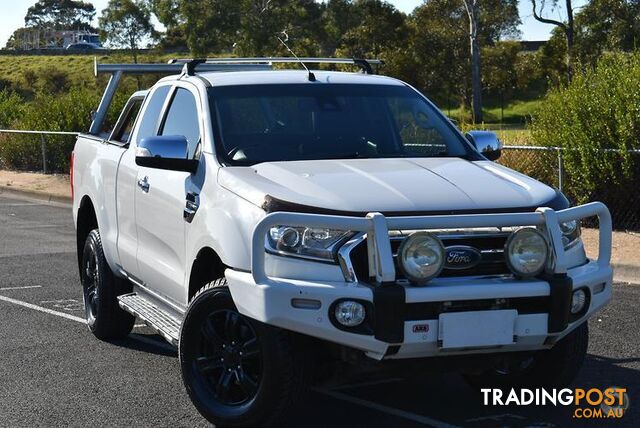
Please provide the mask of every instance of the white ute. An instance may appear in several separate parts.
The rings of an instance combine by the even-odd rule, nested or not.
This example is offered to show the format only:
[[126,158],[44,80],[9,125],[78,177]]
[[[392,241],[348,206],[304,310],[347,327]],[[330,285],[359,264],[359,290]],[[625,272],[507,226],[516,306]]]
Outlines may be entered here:
[[[275,424],[308,383],[351,372],[385,374],[404,370],[414,374],[438,366],[462,372],[472,386],[559,386],[569,384],[579,371],[588,347],[587,319],[611,300],[611,220],[607,208],[597,201],[572,208],[560,192],[494,162],[500,155],[501,145],[494,133],[478,131],[463,135],[428,99],[404,82],[372,73],[373,60],[303,59],[305,63],[352,63],[364,72],[271,70],[272,63],[293,61],[289,58],[253,58],[138,65],[96,65],[96,71],[112,75],[90,130],[78,138],[72,157],[73,213],[77,231],[78,262],[89,329],[101,340],[129,335],[136,315],[178,348],[185,387],[195,406],[207,420],[225,427]],[[101,130],[120,77],[127,73],[175,73],[131,97],[111,133]],[[597,216],[599,223],[599,252],[597,260],[587,259],[580,235],[580,220]]]

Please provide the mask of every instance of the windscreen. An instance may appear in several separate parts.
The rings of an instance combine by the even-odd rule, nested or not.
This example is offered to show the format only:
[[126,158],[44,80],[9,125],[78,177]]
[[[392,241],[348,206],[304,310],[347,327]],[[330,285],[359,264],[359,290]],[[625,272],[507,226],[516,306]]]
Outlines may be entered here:
[[427,157],[467,157],[473,154],[450,123],[429,103],[419,94],[410,88],[403,86],[360,84],[319,84],[281,84],[214,87],[210,89],[210,98],[217,136],[217,149],[221,158],[229,164],[248,165],[269,161],[370,158]]

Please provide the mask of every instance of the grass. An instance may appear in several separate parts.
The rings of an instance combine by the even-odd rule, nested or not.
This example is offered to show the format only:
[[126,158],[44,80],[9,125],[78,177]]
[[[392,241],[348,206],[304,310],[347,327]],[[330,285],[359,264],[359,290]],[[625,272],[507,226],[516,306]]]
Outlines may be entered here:
[[[0,54],[0,81],[10,81],[15,89],[28,92],[34,88],[29,88],[24,78],[26,70],[32,70],[38,77],[53,69],[57,69],[67,73],[71,85],[79,85],[91,88],[103,88],[107,78],[103,77],[96,79],[93,72],[94,56],[89,54],[85,55],[5,55]],[[107,63],[131,63],[133,58],[129,55],[120,52],[112,54],[100,54],[97,58],[98,62]],[[165,62],[178,54],[160,54],[144,52],[139,55],[138,62]]]
[[[503,110],[499,105],[490,105],[483,108],[483,120],[485,124],[495,125],[500,124],[510,126],[522,127],[530,121],[531,116],[539,106],[541,102],[540,98],[531,100],[516,100],[505,102]],[[459,108],[443,108],[443,111],[450,117],[462,123],[467,123],[471,121],[471,115],[468,110]]]

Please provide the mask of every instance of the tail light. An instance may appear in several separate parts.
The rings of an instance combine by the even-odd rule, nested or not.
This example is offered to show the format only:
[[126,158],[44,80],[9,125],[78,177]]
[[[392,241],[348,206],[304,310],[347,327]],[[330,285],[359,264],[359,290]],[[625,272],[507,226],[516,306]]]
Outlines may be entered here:
[[74,196],[74,162],[75,154],[73,151],[70,156],[70,168],[69,175],[70,177],[71,195],[72,200]]

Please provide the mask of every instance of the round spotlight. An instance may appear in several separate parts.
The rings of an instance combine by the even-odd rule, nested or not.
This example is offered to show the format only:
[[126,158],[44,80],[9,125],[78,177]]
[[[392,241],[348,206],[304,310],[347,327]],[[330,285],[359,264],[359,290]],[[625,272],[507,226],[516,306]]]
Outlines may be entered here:
[[571,313],[575,315],[579,313],[584,309],[586,301],[586,294],[583,289],[579,289],[574,291],[572,296],[571,309]]
[[364,305],[358,302],[346,300],[336,304],[334,314],[337,322],[346,327],[355,327],[363,323],[366,317],[366,311]]
[[547,242],[541,232],[534,228],[522,228],[513,233],[506,242],[506,260],[509,267],[514,274],[521,277],[533,277],[539,274],[544,270],[548,257],[549,251]]
[[399,266],[404,275],[413,283],[419,285],[423,285],[433,278],[438,276],[443,269],[445,258],[445,250],[442,243],[438,238],[431,234],[426,232],[416,232],[411,235],[402,242],[398,251]]

